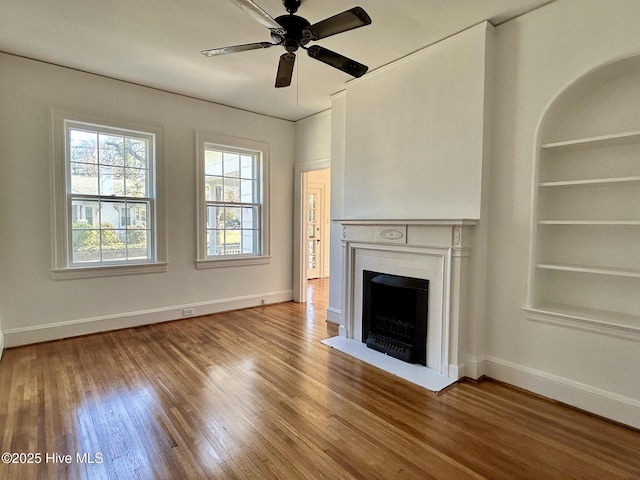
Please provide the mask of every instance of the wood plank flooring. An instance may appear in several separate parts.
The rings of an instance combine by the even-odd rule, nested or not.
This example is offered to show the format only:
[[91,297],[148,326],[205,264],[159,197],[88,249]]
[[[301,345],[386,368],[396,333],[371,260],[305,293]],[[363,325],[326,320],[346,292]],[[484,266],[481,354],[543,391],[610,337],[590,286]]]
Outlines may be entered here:
[[320,340],[336,334],[335,328],[325,324],[326,301],[322,281],[315,281],[309,305],[286,303],[5,350],[0,366],[0,406],[1,452],[41,454],[39,464],[0,464],[0,479],[421,479],[640,479],[640,433],[492,381],[460,383],[438,396],[320,344]]

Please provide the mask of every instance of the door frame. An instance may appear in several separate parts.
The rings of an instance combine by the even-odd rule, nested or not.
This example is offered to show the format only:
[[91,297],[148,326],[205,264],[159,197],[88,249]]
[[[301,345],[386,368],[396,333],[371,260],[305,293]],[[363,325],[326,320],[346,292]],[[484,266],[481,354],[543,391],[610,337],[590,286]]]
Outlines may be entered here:
[[306,173],[331,167],[330,157],[295,165],[294,170],[294,228],[293,257],[293,301],[303,303],[307,301],[306,288],[307,277],[306,268],[306,256],[305,252],[306,240],[306,233],[304,217],[306,214],[303,207],[304,206],[307,183]]

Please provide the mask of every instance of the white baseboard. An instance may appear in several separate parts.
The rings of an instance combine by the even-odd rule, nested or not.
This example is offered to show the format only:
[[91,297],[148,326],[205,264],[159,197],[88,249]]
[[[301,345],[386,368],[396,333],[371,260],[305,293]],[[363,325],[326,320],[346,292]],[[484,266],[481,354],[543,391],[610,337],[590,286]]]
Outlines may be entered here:
[[0,331],[0,360],[1,360],[3,352],[4,346],[4,335],[2,331]]
[[481,377],[486,374],[485,357],[478,357],[466,356],[464,363],[464,371],[460,372],[465,376],[472,379],[477,380]]
[[342,323],[342,316],[341,309],[338,309],[333,307],[329,307],[327,310],[327,321],[336,324],[341,325]]
[[484,362],[487,376],[541,395],[592,413],[636,428],[640,428],[640,400],[621,395],[561,377],[493,357],[485,357]]
[[[119,314],[73,320],[44,325],[9,329],[4,331],[4,338],[7,347],[12,347],[107,331],[175,320],[233,310],[258,306],[262,304],[263,299],[265,304],[278,303],[292,300],[293,292],[289,290],[280,292],[271,292],[267,293],[173,306]],[[183,315],[184,309],[193,309],[194,313],[190,315]]]

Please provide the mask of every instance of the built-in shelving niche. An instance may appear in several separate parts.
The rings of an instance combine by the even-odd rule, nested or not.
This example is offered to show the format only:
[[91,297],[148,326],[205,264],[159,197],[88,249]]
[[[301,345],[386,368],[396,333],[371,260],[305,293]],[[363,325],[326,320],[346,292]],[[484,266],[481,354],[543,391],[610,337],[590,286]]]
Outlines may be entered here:
[[534,233],[528,305],[524,308],[530,319],[580,326],[603,333],[640,337],[640,114],[640,93],[637,88],[640,81],[640,61],[635,57],[608,65],[587,75],[563,92],[550,107],[541,122],[537,152],[536,199],[533,229]]

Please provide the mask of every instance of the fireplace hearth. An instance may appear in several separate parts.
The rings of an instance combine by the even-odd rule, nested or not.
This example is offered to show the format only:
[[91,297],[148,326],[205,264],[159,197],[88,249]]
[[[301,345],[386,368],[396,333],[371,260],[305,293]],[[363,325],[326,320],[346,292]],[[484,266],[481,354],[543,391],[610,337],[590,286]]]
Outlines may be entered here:
[[429,281],[425,279],[407,277],[363,270],[362,340],[370,348],[406,362],[426,365],[427,360],[426,349]]

